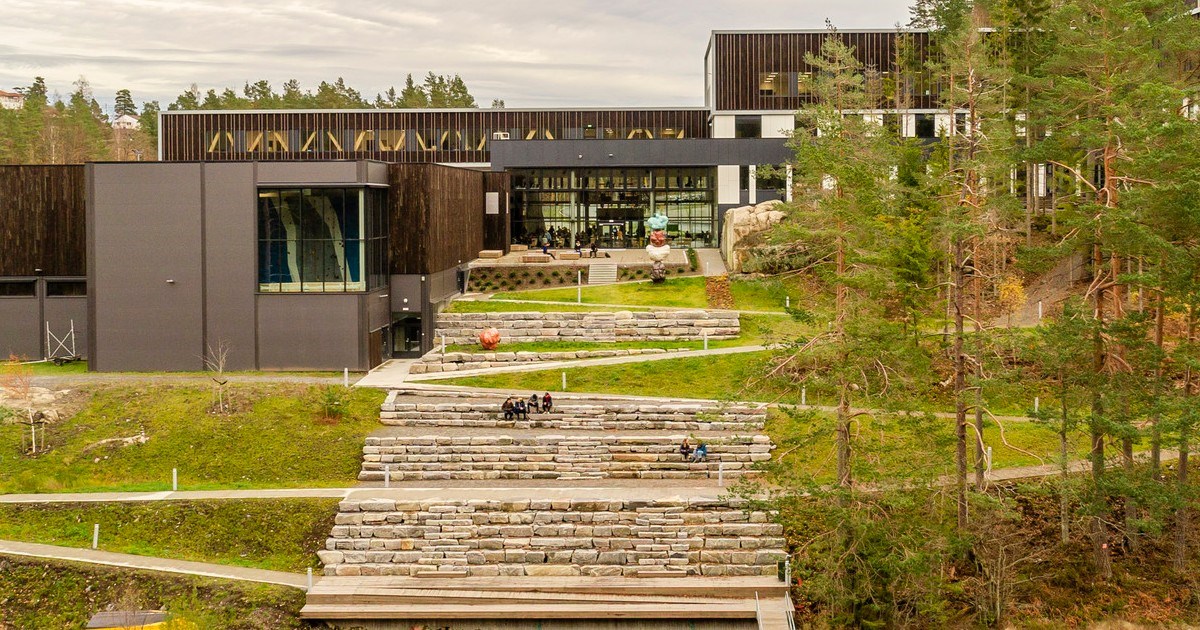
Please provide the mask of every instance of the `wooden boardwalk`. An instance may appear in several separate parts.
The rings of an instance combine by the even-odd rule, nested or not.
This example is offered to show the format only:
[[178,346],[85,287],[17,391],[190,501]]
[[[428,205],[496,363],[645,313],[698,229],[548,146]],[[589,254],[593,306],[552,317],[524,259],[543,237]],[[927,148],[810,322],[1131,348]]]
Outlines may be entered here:
[[413,620],[493,619],[614,620],[745,620],[751,627],[786,630],[788,605],[785,584],[775,579],[758,577],[740,578],[659,577],[647,578],[594,577],[462,577],[458,578],[370,576],[334,577],[322,577],[309,593],[301,615],[305,619],[352,620],[404,619],[407,623]]

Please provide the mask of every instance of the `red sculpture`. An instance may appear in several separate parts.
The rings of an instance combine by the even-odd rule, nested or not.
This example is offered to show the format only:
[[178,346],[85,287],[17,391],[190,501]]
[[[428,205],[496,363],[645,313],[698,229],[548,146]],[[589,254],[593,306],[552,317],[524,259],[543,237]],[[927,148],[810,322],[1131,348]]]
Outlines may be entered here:
[[479,336],[480,343],[483,349],[491,351],[496,349],[501,338],[500,333],[496,328],[491,327],[482,331]]
[[664,230],[655,230],[651,232],[650,239],[650,243],[655,247],[660,247],[666,244],[666,236]]

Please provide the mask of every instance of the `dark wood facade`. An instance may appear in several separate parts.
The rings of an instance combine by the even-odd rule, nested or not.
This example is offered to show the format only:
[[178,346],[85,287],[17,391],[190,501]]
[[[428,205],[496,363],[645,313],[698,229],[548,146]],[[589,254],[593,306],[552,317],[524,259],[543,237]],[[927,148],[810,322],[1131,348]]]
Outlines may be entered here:
[[[715,110],[734,111],[774,110],[795,111],[812,100],[797,83],[797,75],[813,72],[814,68],[805,60],[807,54],[819,55],[823,41],[833,36],[852,48],[867,70],[880,72],[890,102],[880,104],[888,107],[929,108],[938,108],[937,84],[924,67],[929,36],[926,32],[876,31],[820,31],[741,32],[714,32],[708,53],[712,66],[712,103]],[[775,72],[780,79],[773,89],[764,89],[763,79]]]
[[85,228],[86,200],[84,165],[28,165],[14,166],[2,165],[0,169],[0,276],[35,276],[39,268],[44,276],[86,276],[86,232]]
[[707,111],[701,108],[680,109],[602,110],[517,110],[495,109],[448,110],[277,111],[267,112],[206,111],[164,112],[160,120],[161,159],[165,161],[238,161],[261,160],[280,161],[366,159],[397,163],[484,163],[489,161],[489,145],[495,133],[513,140],[536,140],[607,138],[659,140],[708,137]]
[[[389,194],[391,274],[427,274],[453,268],[476,258],[481,250],[485,249],[484,240],[485,195],[488,184],[487,173],[475,170],[428,164],[390,164],[389,169],[390,190]],[[507,222],[507,213],[502,213],[499,220]]]

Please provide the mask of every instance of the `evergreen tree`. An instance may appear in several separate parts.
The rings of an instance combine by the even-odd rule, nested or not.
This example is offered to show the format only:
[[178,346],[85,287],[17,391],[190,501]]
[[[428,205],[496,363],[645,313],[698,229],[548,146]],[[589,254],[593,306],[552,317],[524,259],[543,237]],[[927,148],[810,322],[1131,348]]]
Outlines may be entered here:
[[137,108],[128,89],[121,89],[115,94],[114,110],[115,116],[119,118],[124,115],[137,116]]
[[425,108],[430,106],[429,95],[425,90],[415,84],[411,73],[406,76],[405,85],[400,94],[400,99],[401,107],[410,108]]

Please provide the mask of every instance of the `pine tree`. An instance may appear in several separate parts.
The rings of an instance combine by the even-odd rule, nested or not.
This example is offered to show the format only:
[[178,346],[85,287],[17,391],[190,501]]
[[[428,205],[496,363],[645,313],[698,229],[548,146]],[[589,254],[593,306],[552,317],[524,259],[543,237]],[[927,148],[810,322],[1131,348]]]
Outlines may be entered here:
[[401,92],[400,99],[401,107],[410,108],[425,108],[430,106],[429,97],[428,93],[421,87],[415,84],[411,73],[406,76],[405,85]]
[[137,108],[128,89],[121,89],[115,94],[114,110],[115,116],[119,118],[126,115],[133,116],[137,116]]

